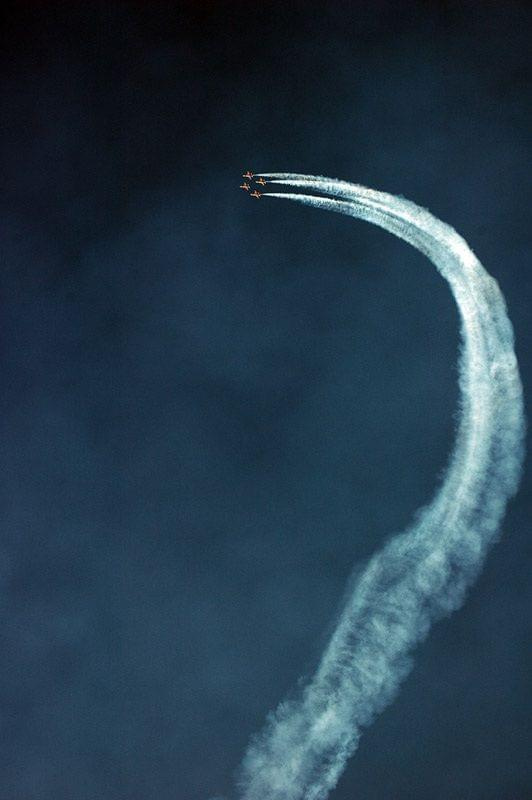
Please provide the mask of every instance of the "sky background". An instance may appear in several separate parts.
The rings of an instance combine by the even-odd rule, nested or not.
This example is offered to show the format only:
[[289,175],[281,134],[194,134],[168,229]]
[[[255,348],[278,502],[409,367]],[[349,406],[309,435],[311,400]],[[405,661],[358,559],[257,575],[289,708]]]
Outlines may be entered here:
[[[530,170],[531,15],[523,2],[309,2],[11,4],[2,34],[1,127],[0,472],[1,513],[0,574],[0,800],[205,800],[215,794],[232,795],[233,777],[250,737],[287,692],[316,665],[354,565],[360,564],[432,497],[452,446],[456,418],[458,321],[450,292],[433,267],[413,249],[368,224],[270,200],[252,201],[237,189],[243,169],[320,173],[405,195],[457,228],[501,286],[513,321],[526,396],[532,393]],[[531,484],[528,470],[496,544],[464,608],[432,629],[396,702],[369,729],[330,800],[527,800],[532,797],[531,724]]]

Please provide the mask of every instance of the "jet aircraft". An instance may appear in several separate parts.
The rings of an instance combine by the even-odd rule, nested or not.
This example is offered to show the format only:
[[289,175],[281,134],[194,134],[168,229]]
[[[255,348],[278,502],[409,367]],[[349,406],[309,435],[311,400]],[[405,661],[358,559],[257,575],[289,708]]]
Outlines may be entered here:
[[254,190],[254,191],[250,193],[250,196],[258,199],[259,198],[262,196],[262,193],[257,190]]
[[257,178],[256,179],[256,183],[257,183],[264,186],[265,184],[266,186],[266,181],[263,177],[259,177]]
[[250,184],[249,184],[245,182],[238,187],[244,190],[247,191],[251,190],[250,189]]
[[242,177],[246,179],[251,179],[255,176],[254,175],[251,171],[248,171],[244,172]]

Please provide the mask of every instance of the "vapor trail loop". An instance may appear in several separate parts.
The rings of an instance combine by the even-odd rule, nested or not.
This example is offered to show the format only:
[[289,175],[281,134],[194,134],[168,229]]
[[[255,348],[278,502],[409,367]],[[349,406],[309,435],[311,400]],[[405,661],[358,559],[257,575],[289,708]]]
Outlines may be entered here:
[[453,229],[413,203],[402,198],[341,181],[320,177],[278,173],[264,176],[278,184],[322,195],[276,192],[264,196],[286,199],[369,221],[407,241],[430,259],[450,286],[460,313],[462,343],[459,363],[460,413],[456,440],[444,480],[433,501],[416,516],[416,522],[406,531],[396,536],[369,560],[345,605],[314,675],[296,699],[283,703],[270,716],[263,731],[251,741],[241,767],[239,786],[243,800],[323,800],[335,786],[348,758],[355,752],[362,730],[395,696],[401,681],[410,671],[412,648],[427,635],[431,623],[461,606],[467,588],[472,584],[497,533],[507,500],[517,489],[522,463],[524,423],[522,389],[513,344],[513,334],[502,294],[463,239]]

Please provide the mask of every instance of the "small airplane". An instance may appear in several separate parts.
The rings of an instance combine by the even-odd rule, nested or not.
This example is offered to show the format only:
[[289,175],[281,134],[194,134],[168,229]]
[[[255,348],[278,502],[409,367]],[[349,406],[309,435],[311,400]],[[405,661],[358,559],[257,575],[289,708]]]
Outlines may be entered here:
[[247,171],[243,173],[242,177],[246,179],[251,179],[255,176],[254,175],[251,171]]
[[252,192],[251,191],[250,196],[258,199],[259,198],[262,196],[262,193],[257,190],[256,190]]
[[263,177],[259,177],[256,179],[256,183],[257,183],[264,186],[265,184],[266,186],[266,181]]
[[250,184],[249,184],[245,182],[238,187],[244,190],[247,191],[251,190],[250,189]]

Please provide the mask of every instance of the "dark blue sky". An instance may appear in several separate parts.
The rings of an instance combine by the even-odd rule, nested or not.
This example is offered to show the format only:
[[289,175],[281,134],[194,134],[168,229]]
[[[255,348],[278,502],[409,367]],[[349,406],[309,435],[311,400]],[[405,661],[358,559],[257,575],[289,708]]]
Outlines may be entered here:
[[[251,734],[318,657],[354,563],[360,563],[430,499],[452,446],[456,400],[457,315],[447,288],[432,266],[406,245],[363,223],[273,201],[252,202],[236,187],[243,168],[326,174],[406,195],[458,229],[503,288],[515,330],[526,395],[532,390],[530,175],[530,14],[523,3],[289,3],[124,3],[12,4],[2,41],[1,426],[0,800],[204,800],[216,793],[231,794],[232,778]],[[532,797],[530,749],[531,687],[530,472],[505,519],[504,532],[463,609],[434,628],[397,700],[369,729],[332,798],[348,800],[527,800]]]

